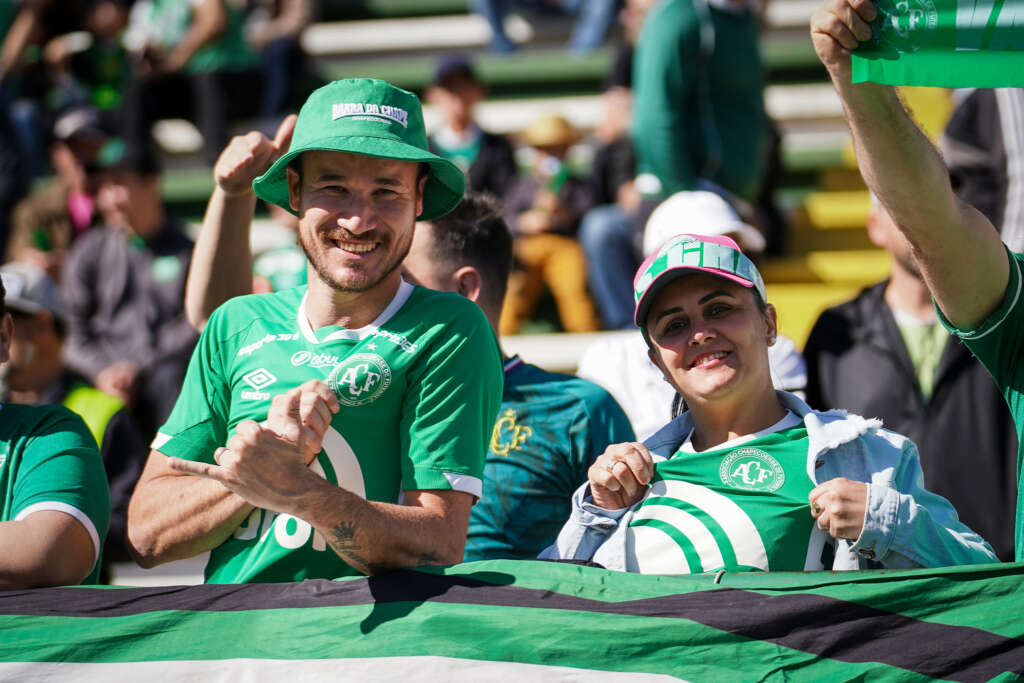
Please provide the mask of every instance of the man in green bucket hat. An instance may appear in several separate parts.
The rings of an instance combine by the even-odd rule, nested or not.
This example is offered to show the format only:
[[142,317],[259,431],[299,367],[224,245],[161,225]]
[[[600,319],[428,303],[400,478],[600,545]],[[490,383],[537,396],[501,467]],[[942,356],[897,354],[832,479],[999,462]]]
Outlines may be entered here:
[[400,266],[411,244],[415,221],[440,217],[460,203],[466,181],[457,166],[428,152],[420,103],[414,95],[377,79],[350,79],[331,83],[312,93],[297,117],[286,119],[272,140],[257,132],[233,139],[214,166],[215,183],[196,250],[190,290],[208,284],[203,304],[245,292],[251,260],[246,239],[257,196],[298,216],[298,238],[308,260],[308,285],[271,294],[236,297],[197,321],[205,326],[175,409],[157,436],[129,510],[129,543],[143,567],[211,551],[205,574],[208,582],[288,581],[376,573],[394,568],[460,562],[470,509],[480,493],[483,458],[502,390],[501,357],[493,334],[479,308],[459,296],[414,287],[402,279]]

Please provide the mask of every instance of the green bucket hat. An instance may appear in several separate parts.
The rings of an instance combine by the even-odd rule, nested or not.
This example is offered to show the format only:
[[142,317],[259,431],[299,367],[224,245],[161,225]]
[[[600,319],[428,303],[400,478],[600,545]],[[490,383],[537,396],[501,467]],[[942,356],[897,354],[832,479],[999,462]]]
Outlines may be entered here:
[[423,192],[423,210],[418,219],[429,220],[445,215],[459,204],[465,191],[465,177],[462,171],[452,163],[429,151],[420,102],[414,94],[381,80],[362,78],[334,81],[314,91],[300,110],[288,152],[282,156],[261,176],[252,182],[257,197],[295,214],[290,205],[285,169],[292,160],[305,151],[320,150],[343,152],[402,161],[428,163],[429,171]]

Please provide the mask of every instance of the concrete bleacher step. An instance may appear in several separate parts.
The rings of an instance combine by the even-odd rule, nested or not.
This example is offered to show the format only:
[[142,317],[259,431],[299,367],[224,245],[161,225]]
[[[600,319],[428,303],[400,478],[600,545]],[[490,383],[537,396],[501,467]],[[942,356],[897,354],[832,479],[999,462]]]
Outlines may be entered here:
[[[488,23],[479,15],[468,12],[464,4],[451,3],[447,6],[436,2],[429,9],[410,7],[404,13],[397,7],[387,7],[388,14],[368,15],[376,18],[345,18],[337,21],[321,20],[310,26],[302,35],[302,44],[307,53],[316,57],[425,50],[440,51],[471,48],[485,48],[490,44],[491,32]],[[514,12],[507,15],[504,25],[507,36],[514,42],[526,47],[538,43],[564,42],[571,31],[573,17],[549,13]],[[775,31],[800,32],[806,40],[808,20],[817,0],[779,0],[770,4],[765,12],[766,41],[771,42]],[[444,9],[451,9],[447,15],[437,12]],[[612,27],[609,33],[614,34],[618,27]],[[385,9],[382,2],[379,10]]]

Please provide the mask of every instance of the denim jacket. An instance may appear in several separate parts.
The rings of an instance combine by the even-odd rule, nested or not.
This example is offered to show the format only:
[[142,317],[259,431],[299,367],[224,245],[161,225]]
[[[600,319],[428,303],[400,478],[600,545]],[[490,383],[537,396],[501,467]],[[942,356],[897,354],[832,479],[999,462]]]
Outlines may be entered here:
[[[864,527],[856,542],[843,539],[833,541],[815,525],[807,557],[819,557],[826,542],[835,544],[832,570],[866,569],[880,566],[890,568],[931,567],[999,562],[988,543],[958,520],[954,507],[944,498],[925,489],[916,446],[908,438],[881,428],[881,421],[848,414],[843,410],[815,411],[791,393],[777,392],[783,406],[802,418],[809,438],[807,470],[816,485],[840,477],[869,483]],[[541,558],[590,560],[610,569],[625,570],[626,531],[636,507],[607,511],[594,504],[586,483],[573,494],[571,515],[554,544],[541,553]],[[692,418],[688,412],[674,419],[645,442],[656,462],[670,458],[693,429]]]

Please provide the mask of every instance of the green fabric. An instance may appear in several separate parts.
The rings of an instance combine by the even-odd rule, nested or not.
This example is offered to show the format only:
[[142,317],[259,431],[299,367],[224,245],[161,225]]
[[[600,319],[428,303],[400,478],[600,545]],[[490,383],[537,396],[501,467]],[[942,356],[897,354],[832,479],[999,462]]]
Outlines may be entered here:
[[1024,266],[1024,255],[1007,252],[1009,260],[1009,278],[1003,303],[976,329],[959,329],[953,326],[936,307],[940,320],[947,329],[961,339],[992,376],[1007,402],[1017,430],[1019,445],[1017,464],[1017,502],[1015,528],[1015,560],[1024,560],[1024,361],[1024,294],[1021,289],[1024,282],[1021,271]]
[[290,162],[304,151],[317,150],[337,151],[403,161],[428,163],[429,171],[423,194],[423,210],[418,219],[429,220],[445,215],[461,201],[466,185],[465,175],[454,163],[429,152],[420,102],[414,94],[380,80],[362,78],[334,81],[314,91],[300,110],[288,152],[282,156],[261,176],[253,181],[254,192],[262,199],[295,214],[289,203],[286,169]]
[[627,416],[608,392],[591,382],[576,377],[551,373],[514,358],[506,369],[501,408],[493,427],[484,470],[483,495],[472,511],[464,557],[466,561],[504,558],[531,559],[553,543],[564,522],[570,515],[572,493],[586,480],[588,467],[611,444],[636,440]]
[[1024,564],[899,571],[727,574],[677,577],[643,576],[565,564],[507,560],[464,564],[446,569],[405,571],[377,578],[295,584],[121,589],[88,588],[47,590],[0,596],[0,676],[6,680],[54,680],[84,682],[120,680],[311,680],[598,681],[785,681],[795,683],[826,681],[1014,681],[1024,672],[1024,623],[1013,606],[1019,603]]
[[701,179],[709,180],[748,200],[754,200],[759,189],[768,149],[766,118],[763,100],[764,74],[759,47],[759,19],[755,12],[745,9],[735,13],[707,7],[704,0],[663,0],[650,12],[636,46],[633,68],[634,111],[633,126],[638,172],[652,174],[660,180],[662,197],[683,190],[694,190]]
[[[405,285],[383,319],[358,331],[331,326],[312,331],[306,321],[304,303],[306,287],[233,299],[217,310],[202,333],[175,408],[152,445],[166,455],[212,463],[213,450],[226,443],[239,421],[265,419],[272,397],[314,378],[327,382],[341,402],[313,469],[322,477],[370,500],[396,503],[403,490],[470,490],[467,481],[479,486],[487,443],[501,397],[501,360],[495,338],[479,307],[457,295]],[[303,520],[257,508],[229,539],[211,552],[205,576],[212,583],[269,582],[335,577],[355,574]]]
[[482,133],[478,130],[472,139],[464,143],[451,146],[446,146],[441,144],[436,137],[433,139],[434,145],[439,155],[451,161],[462,170],[465,174],[469,174],[469,169],[476,160],[479,154],[483,137]]
[[[233,3],[222,1],[227,12],[228,22],[223,34],[213,42],[200,48],[189,59],[185,66],[185,71],[190,74],[196,74],[227,70],[241,70],[257,65],[257,56],[248,47],[244,39],[243,28],[244,15],[242,9]],[[187,0],[153,0],[148,13],[144,19],[146,26],[157,38],[158,44],[164,49],[171,49],[181,42],[191,24],[194,3]]]
[[726,449],[712,449],[697,453],[677,451],[671,459],[656,464],[651,487],[631,517],[626,559],[628,570],[640,573],[699,573],[713,571],[804,571],[809,561],[820,569],[820,555],[808,558],[814,521],[810,514],[808,495],[814,484],[807,472],[808,439],[805,426],[788,428]]
[[253,269],[254,274],[267,279],[273,291],[280,291],[307,284],[307,257],[299,244],[291,244],[266,251],[254,260]]
[[109,528],[110,508],[109,495],[104,466],[95,441],[80,418],[63,406],[31,406],[7,403],[0,406],[0,521],[14,520],[30,506],[35,510],[59,510],[71,514],[65,505],[85,515],[93,529],[86,528],[98,543],[96,562],[83,583],[97,583],[100,569],[99,553]]
[[74,412],[82,418],[97,444],[101,444],[109,421],[116,413],[124,407],[123,400],[84,384],[79,384],[70,391],[63,401],[63,405]]
[[878,0],[879,15],[872,24],[873,39],[856,50],[851,59],[853,83],[869,81],[893,85],[913,85],[951,87],[1024,87],[1024,69],[1020,69],[1024,55],[1024,33],[1020,30],[1024,19],[1024,0],[996,0],[990,3],[977,3],[964,0]]
[[927,400],[931,397],[934,387],[938,365],[949,337],[948,333],[940,323],[922,324],[911,322],[901,322],[898,319],[897,324],[906,347],[918,381],[922,396]]

